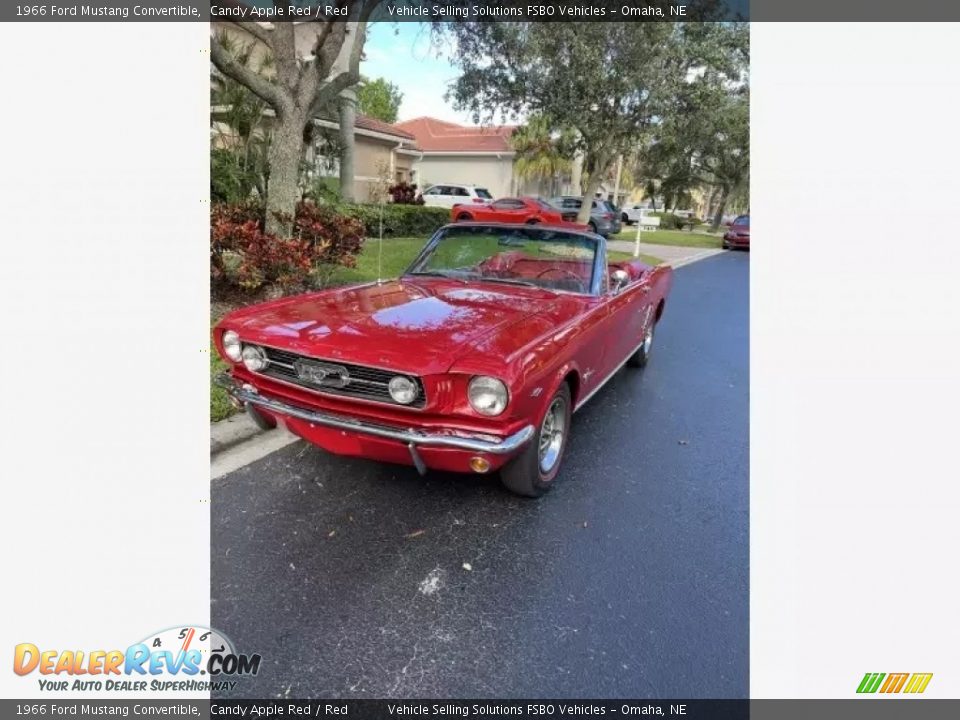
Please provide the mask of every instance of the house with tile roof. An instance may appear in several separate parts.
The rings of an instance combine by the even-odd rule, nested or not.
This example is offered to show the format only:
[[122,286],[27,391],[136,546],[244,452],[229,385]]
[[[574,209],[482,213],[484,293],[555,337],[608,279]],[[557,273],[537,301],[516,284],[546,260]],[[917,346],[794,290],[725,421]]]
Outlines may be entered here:
[[420,117],[396,123],[395,127],[410,133],[414,138],[419,151],[413,165],[415,181],[423,189],[435,184],[467,184],[486,188],[493,197],[528,194],[533,195],[547,195],[550,191],[535,181],[525,181],[517,177],[514,168],[515,153],[511,148],[510,139],[516,127],[511,125],[478,127],[461,125],[429,117]]
[[[420,153],[413,134],[399,127],[359,113],[353,113],[353,186],[355,200],[362,202],[376,201],[385,187],[400,182],[414,182],[413,163]],[[335,154],[323,151],[330,146],[322,141],[324,136],[336,137],[339,133],[339,121],[335,108],[314,118],[316,142],[306,149],[305,156],[307,182],[316,177],[327,177],[339,183],[339,161]],[[248,66],[270,74],[269,52],[263,43],[230,23],[214,22],[211,26],[213,34],[225,37],[237,47],[249,53]],[[211,106],[211,141],[213,147],[230,147],[237,142],[236,131],[225,122],[225,107]],[[316,42],[318,25],[314,23],[294,23],[296,51],[302,57],[308,57]],[[267,107],[256,131],[262,134],[268,132],[273,119],[273,111]],[[212,69],[212,77],[220,76],[217,70]]]

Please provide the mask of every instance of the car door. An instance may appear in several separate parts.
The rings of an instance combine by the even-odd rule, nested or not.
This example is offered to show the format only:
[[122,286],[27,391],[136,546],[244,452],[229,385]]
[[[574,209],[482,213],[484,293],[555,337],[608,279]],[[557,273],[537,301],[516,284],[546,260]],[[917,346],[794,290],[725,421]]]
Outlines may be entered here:
[[638,279],[631,279],[625,287],[617,288],[612,282],[608,282],[604,297],[607,304],[604,363],[605,374],[613,373],[641,344],[646,329],[653,320],[654,308],[650,300],[651,292],[649,273]]
[[443,188],[435,185],[423,192],[422,196],[424,200],[424,205],[432,207],[447,207],[442,194]]
[[527,213],[527,209],[525,203],[519,199],[515,198],[503,198],[493,202],[490,206],[489,220],[496,222],[509,223],[523,222]]

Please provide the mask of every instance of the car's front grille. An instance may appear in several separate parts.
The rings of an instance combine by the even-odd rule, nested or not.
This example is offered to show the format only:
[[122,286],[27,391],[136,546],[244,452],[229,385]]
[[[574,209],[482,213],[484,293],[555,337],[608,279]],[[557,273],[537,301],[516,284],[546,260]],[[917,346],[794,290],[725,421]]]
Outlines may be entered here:
[[[405,407],[423,408],[426,400],[423,384],[420,377],[369,367],[308,357],[269,347],[263,347],[270,364],[260,373],[266,376],[322,393],[390,404]],[[389,380],[400,374],[414,382],[417,388],[417,395],[413,402],[405,405],[394,401],[388,390]]]

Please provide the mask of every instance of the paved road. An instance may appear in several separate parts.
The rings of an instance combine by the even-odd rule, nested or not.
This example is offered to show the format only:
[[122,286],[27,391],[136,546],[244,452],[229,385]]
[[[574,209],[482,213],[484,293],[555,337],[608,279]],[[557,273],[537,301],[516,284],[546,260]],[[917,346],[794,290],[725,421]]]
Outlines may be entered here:
[[[722,254],[723,250],[698,247],[673,246],[640,242],[639,252],[659,259],[665,263],[674,266],[679,266],[685,264],[695,258],[702,258],[714,254]],[[621,240],[612,240],[607,243],[609,249],[633,254],[635,248],[635,243]]]
[[237,686],[236,696],[389,698],[438,697],[746,697],[748,686],[748,254],[726,253],[679,269],[650,364],[643,372],[625,368],[577,415],[559,486],[539,501],[522,501],[503,492],[493,478],[443,475],[418,476],[413,469],[332,457],[300,441],[212,483],[212,623],[244,650],[263,654],[262,672]]

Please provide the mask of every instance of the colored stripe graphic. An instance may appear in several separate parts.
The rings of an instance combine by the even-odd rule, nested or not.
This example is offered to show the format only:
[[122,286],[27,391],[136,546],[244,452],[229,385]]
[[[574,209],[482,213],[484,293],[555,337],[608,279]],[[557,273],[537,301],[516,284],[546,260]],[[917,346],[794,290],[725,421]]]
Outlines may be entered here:
[[880,686],[880,684],[885,677],[885,673],[866,673],[857,689],[856,693],[875,693]]
[[904,691],[906,693],[923,693],[932,678],[933,673],[914,673],[911,677]]
[[910,675],[909,673],[893,673],[888,675],[887,679],[883,684],[879,691],[882,693],[899,693]]

